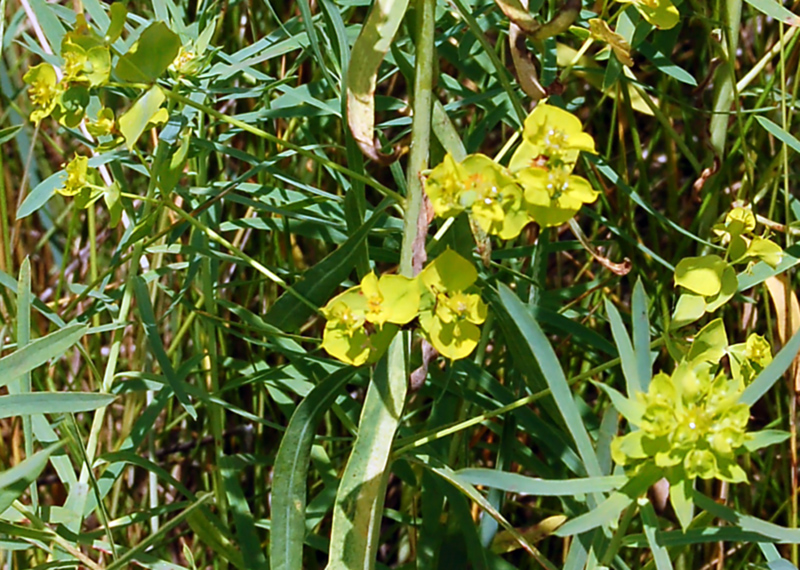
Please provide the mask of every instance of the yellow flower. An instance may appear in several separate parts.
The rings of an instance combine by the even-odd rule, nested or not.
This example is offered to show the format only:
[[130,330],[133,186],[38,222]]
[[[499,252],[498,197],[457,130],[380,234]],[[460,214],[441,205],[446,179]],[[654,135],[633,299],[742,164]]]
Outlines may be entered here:
[[440,354],[454,360],[466,357],[475,349],[480,338],[480,329],[478,325],[486,321],[487,307],[478,294],[465,292],[473,285],[477,278],[477,272],[471,263],[449,248],[421,272],[419,278],[428,291],[422,300],[419,318],[420,325],[428,339]]
[[572,174],[564,167],[550,169],[542,168],[527,168],[517,173],[517,179],[524,189],[524,196],[528,210],[533,220],[544,227],[558,226],[566,222],[576,214],[583,204],[595,202],[598,194],[584,178]]
[[617,0],[621,3],[632,3],[644,18],[647,22],[660,29],[669,29],[675,26],[679,22],[680,16],[679,12],[670,0]]
[[522,191],[511,176],[499,165],[485,155],[475,154],[467,157],[462,164],[466,181],[461,198],[461,204],[470,210],[472,217],[480,226],[483,231],[490,235],[497,235],[502,239],[508,240],[518,236],[523,227],[532,221],[526,210],[522,197]]
[[70,197],[79,194],[89,183],[87,176],[88,172],[88,158],[84,156],[76,156],[66,167],[67,179],[63,187],[57,189],[57,193]]
[[60,96],[63,90],[57,79],[56,70],[49,64],[43,63],[29,69],[23,77],[24,82],[30,85],[28,92],[32,103],[36,107],[30,116],[30,120],[37,123],[51,114],[57,105]]
[[454,217],[461,213],[465,209],[460,200],[464,189],[464,181],[465,177],[462,166],[448,153],[440,164],[432,170],[425,180],[425,191],[429,198],[436,216],[445,218]]
[[526,168],[545,165],[549,162],[556,166],[566,166],[571,170],[577,160],[580,151],[595,153],[594,139],[588,134],[583,132],[580,121],[575,115],[557,107],[540,103],[525,120],[523,132],[523,142],[511,158],[509,168],[512,174]]
[[327,321],[324,331],[322,347],[331,355],[346,363],[356,366],[377,361],[384,353],[400,325],[408,323],[416,317],[419,309],[420,293],[418,280],[396,275],[384,275],[379,278],[371,271],[357,286],[352,287],[330,300],[321,310]]

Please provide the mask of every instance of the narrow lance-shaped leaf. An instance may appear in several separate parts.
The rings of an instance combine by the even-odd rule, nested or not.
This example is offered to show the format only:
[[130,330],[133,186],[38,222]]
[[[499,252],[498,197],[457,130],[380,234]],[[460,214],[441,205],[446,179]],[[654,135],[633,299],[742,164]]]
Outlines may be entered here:
[[270,555],[272,570],[289,570],[302,567],[302,548],[305,535],[305,519],[307,490],[306,485],[311,450],[317,425],[322,415],[331,405],[342,386],[352,377],[354,369],[349,367],[332,374],[313,389],[297,407],[290,420],[275,459],[275,470],[273,480]]
[[392,163],[397,157],[396,153],[387,155],[382,153],[375,143],[374,133],[375,92],[379,68],[401,23],[408,5],[408,0],[376,0],[353,47],[347,75],[347,109],[348,123],[355,139],[363,153],[372,160],[384,164]]
[[43,364],[52,358],[59,357],[82,337],[88,329],[88,325],[76,323],[34,341],[13,353],[0,359],[0,387],[4,386],[10,381]]
[[408,387],[408,372],[404,367],[407,335],[398,335],[394,339],[386,355],[377,364],[373,380],[369,385],[359,423],[360,429],[352,452],[345,468],[338,491],[334,508],[330,550],[327,570],[373,569],[380,537],[380,530],[388,473],[389,458],[394,437],[402,416]]

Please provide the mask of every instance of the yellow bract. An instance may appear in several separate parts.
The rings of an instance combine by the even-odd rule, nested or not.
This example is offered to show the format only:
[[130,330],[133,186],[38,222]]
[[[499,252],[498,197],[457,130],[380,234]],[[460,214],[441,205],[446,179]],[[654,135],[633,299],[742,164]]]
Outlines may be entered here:
[[541,102],[525,120],[523,132],[523,142],[511,158],[509,169],[513,174],[525,168],[540,166],[549,163],[555,166],[567,165],[571,170],[577,160],[580,151],[595,153],[595,146],[593,138],[582,130],[580,120],[570,112]]
[[579,118],[567,111],[541,102],[524,122],[523,142],[512,157],[508,170],[481,153],[470,155],[459,163],[449,154],[425,179],[425,189],[437,217],[455,217],[466,210],[480,231],[506,239],[514,239],[530,221],[534,221],[546,227],[559,225],[569,220],[583,204],[593,202],[598,194],[585,179],[571,173],[581,151],[595,152],[594,139],[583,131]]
[[487,308],[479,295],[468,291],[477,279],[477,272],[473,264],[453,251],[448,249],[424,269],[416,279],[395,275],[384,275],[379,278],[373,273],[367,274],[358,286],[352,287],[330,300],[321,310],[327,321],[323,335],[322,347],[332,356],[346,363],[356,366],[375,362],[384,354],[400,325],[404,325],[419,317],[420,327],[432,345],[444,356],[451,359],[465,358],[474,350],[480,337],[479,324],[485,321]]
[[631,3],[637,9],[647,22],[660,29],[670,29],[676,25],[680,19],[680,13],[670,0],[617,0],[621,3]]
[[89,184],[87,176],[88,170],[88,158],[84,156],[76,156],[66,167],[67,178],[63,187],[56,189],[57,192],[65,196],[75,196]]
[[384,275],[379,278],[371,271],[358,285],[347,290],[332,299],[321,310],[327,321],[323,336],[322,346],[328,353],[342,361],[356,366],[377,361],[388,347],[394,335],[399,329],[396,325],[406,324],[415,318],[419,310],[420,292],[417,280],[397,275]]

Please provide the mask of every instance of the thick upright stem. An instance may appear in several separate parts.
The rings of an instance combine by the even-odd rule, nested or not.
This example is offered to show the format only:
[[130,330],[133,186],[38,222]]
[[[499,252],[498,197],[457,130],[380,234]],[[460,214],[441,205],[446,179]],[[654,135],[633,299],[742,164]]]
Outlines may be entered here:
[[[366,395],[359,424],[359,433],[342,477],[334,509],[328,570],[370,570],[374,567],[380,532],[380,526],[391,460],[390,455],[397,429],[402,419],[409,379],[408,362],[409,335],[405,331],[394,338],[386,356],[377,365]],[[424,250],[424,224],[419,223],[423,203],[421,173],[427,166],[430,140],[432,105],[432,81],[434,48],[435,0],[416,0],[418,17],[411,149],[407,169],[407,193],[400,261],[400,274],[411,277],[419,268]]]
[[416,54],[411,147],[407,168],[407,191],[403,238],[399,270],[402,275],[413,277],[413,259],[415,242],[425,237],[419,235],[418,219],[422,211],[422,191],[421,172],[427,168],[430,143],[432,106],[433,67],[435,23],[435,3],[430,0],[417,0],[418,33]]

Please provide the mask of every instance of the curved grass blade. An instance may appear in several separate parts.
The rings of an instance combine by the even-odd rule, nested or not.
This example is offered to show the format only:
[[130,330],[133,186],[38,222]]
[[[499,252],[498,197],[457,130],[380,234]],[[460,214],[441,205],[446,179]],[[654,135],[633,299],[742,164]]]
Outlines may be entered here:
[[508,522],[486,499],[474,486],[461,478],[456,472],[444,465],[435,465],[439,463],[429,457],[419,456],[423,464],[444,479],[453,485],[498,521],[503,528],[508,531],[523,548],[540,564],[548,570],[556,570],[555,566],[524,538],[521,533]]
[[693,494],[694,503],[712,515],[735,525],[744,531],[757,533],[775,542],[784,543],[800,544],[800,529],[783,527],[752,516],[742,514],[728,507],[719,504],[710,498],[694,489]]
[[166,379],[178,400],[186,411],[193,419],[197,419],[197,413],[191,402],[184,386],[185,380],[177,375],[159,334],[156,318],[147,288],[143,279],[137,275],[133,282],[134,293],[144,329],[149,343]]
[[519,355],[523,361],[539,367],[546,380],[560,412],[575,443],[588,474],[593,477],[601,477],[602,473],[595,451],[562,369],[553,348],[545,335],[526,307],[506,285],[499,284],[499,303],[497,309],[506,313],[511,318],[502,320],[503,326],[516,328],[507,332],[524,340],[520,345],[525,353]]
[[610,476],[583,478],[566,480],[547,480],[514,473],[481,468],[466,468],[456,472],[459,478],[473,485],[481,485],[514,493],[541,496],[573,496],[587,493],[610,492],[623,486],[629,479],[625,476]]
[[45,363],[53,358],[60,357],[63,353],[84,336],[88,329],[88,325],[76,323],[65,327],[55,332],[33,341],[24,347],[7,356],[0,359],[0,387]]
[[621,512],[640,496],[646,492],[648,488],[661,478],[662,474],[653,465],[643,470],[619,490],[615,492],[598,506],[590,511],[570,520],[553,534],[564,537],[579,534],[617,520]]
[[359,147],[366,156],[381,164],[389,164],[398,158],[395,153],[387,155],[382,153],[376,145],[374,134],[375,92],[379,68],[399,28],[408,6],[408,0],[376,0],[353,47],[347,75],[347,116],[348,124]]
[[393,441],[402,416],[408,387],[408,374],[404,352],[409,338],[403,333],[394,337],[386,355],[376,365],[373,379],[368,388],[359,423],[359,433],[344,471],[334,507],[328,570],[372,570],[378,546],[380,526],[389,471],[388,466]]
[[61,443],[57,443],[32,455],[13,467],[0,473],[0,514],[4,511],[30,486],[35,483],[37,478],[45,468],[52,453],[61,447]]
[[307,487],[307,479],[311,450],[317,425],[325,411],[329,408],[344,385],[353,375],[355,368],[345,368],[330,375],[312,390],[297,407],[290,420],[275,459],[273,480],[270,543],[270,560],[273,570],[290,570],[302,567],[302,549],[306,530],[305,526]]

